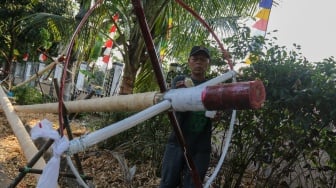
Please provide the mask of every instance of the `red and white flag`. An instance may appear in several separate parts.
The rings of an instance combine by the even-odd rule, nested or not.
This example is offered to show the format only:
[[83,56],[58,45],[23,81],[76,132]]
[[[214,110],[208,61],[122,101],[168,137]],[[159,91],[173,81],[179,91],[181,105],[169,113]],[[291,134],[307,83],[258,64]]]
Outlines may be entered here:
[[47,60],[47,56],[43,53],[42,52],[39,56],[39,61],[41,62],[45,62]]
[[29,56],[28,52],[27,54],[26,52],[23,56],[23,61],[26,61],[27,63]]
[[[112,48],[113,44],[113,40],[112,40],[114,37],[115,33],[117,29],[116,25],[114,24],[113,24],[110,29],[109,38],[105,43],[105,49],[103,53],[103,57],[102,61],[105,63],[108,63],[110,59],[110,55]],[[117,14],[116,13],[113,17],[114,22],[117,22],[119,18],[119,15]]]

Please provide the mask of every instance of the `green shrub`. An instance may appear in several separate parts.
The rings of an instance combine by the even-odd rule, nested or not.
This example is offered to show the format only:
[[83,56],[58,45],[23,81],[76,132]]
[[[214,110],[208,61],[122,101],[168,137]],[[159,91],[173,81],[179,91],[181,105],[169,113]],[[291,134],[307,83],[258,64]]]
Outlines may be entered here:
[[44,102],[42,93],[35,88],[33,87],[27,86],[24,86],[16,88],[13,90],[15,102],[20,105],[26,105],[42,103]]

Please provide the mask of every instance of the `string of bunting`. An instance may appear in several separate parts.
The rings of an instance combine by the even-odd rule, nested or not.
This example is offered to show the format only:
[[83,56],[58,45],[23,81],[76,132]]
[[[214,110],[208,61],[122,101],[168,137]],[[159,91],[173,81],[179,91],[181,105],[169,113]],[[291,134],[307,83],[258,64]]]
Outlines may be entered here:
[[[117,29],[117,26],[114,24],[113,24],[110,29],[109,32],[109,37],[105,43],[104,48],[103,56],[102,61],[107,64],[108,64],[109,60],[110,60],[111,52],[113,44],[113,40]],[[118,21],[119,17],[118,13],[113,16],[113,20],[115,24]]]
[[[39,58],[38,56],[39,61],[43,63],[44,62],[49,58],[42,52],[41,54],[40,52]],[[29,53],[27,52],[26,54],[25,52],[22,56],[22,60],[25,62],[27,62],[29,58]]]
[[[252,37],[256,37],[260,36],[264,38],[266,35],[267,28],[271,11],[272,6],[273,4],[273,0],[261,0],[259,4],[259,10],[255,16],[256,19],[257,17],[257,21],[252,25],[253,30],[252,35]],[[257,57],[254,57],[253,54],[249,53],[248,54],[245,58],[244,61],[246,64],[251,64],[253,60],[253,59],[257,59]],[[252,47],[261,47],[255,44],[251,44]]]

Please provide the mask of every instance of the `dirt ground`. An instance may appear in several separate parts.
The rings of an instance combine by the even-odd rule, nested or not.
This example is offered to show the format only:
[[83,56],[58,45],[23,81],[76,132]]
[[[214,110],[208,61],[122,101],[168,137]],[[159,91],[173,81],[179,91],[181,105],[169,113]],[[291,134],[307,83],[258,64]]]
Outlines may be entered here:
[[[98,149],[97,147],[93,147],[86,151],[78,154],[84,170],[84,174],[92,178],[92,180],[88,182],[91,187],[103,188],[116,187],[144,187],[149,188],[154,187],[158,187],[159,183],[159,178],[154,175],[154,170],[149,167],[151,165],[141,164],[136,167],[136,171],[132,180],[129,180],[129,171],[124,169],[131,169],[127,165],[127,159],[123,158],[122,154],[115,153],[111,151]],[[8,187],[19,173],[18,169],[25,166],[27,162],[23,154],[16,138],[11,130],[4,113],[0,112],[0,188]],[[18,114],[24,125],[34,126],[36,123],[45,118],[54,123],[58,124],[58,116],[54,114]],[[37,181],[34,175],[28,173],[18,185],[17,187],[21,188],[36,187]],[[75,136],[79,136],[82,134],[87,133],[87,130],[81,126],[81,122],[71,122],[71,126]],[[59,182],[61,187],[80,187],[78,186],[74,186],[73,181],[68,178],[61,177]]]

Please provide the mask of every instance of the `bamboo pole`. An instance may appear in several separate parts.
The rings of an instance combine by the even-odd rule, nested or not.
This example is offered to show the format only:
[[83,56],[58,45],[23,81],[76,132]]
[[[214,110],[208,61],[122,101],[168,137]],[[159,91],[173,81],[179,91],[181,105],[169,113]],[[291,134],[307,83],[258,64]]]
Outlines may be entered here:
[[[1,86],[0,88],[0,100],[1,106],[5,114],[14,134],[18,140],[18,141],[27,161],[30,161],[38,151],[31,138],[17,114],[16,114],[12,105],[2,88]],[[37,169],[43,169],[46,164],[44,159],[42,158],[41,157],[33,167]],[[38,180],[39,175],[37,174],[35,175]]]
[[[175,95],[184,97],[185,95],[184,91],[179,90],[177,94],[174,92],[169,91],[164,94],[157,94],[157,92],[151,92],[135,94],[127,95],[123,95],[100,98],[64,102],[67,109],[68,113],[91,112],[116,112],[135,111],[139,111],[149,107],[153,105],[161,98],[165,98],[173,101],[174,99],[170,98],[169,96],[175,93]],[[22,105],[18,106],[14,106],[15,111],[19,112],[34,113],[58,113],[58,103],[44,103],[46,104]],[[204,83],[200,85],[195,88],[197,90],[202,90],[205,86],[218,84],[231,78],[235,75],[235,71],[229,71],[223,74]],[[177,105],[183,105],[186,101],[179,101]],[[0,110],[1,113],[1,107]]]
[[40,76],[47,71],[53,68],[53,67],[59,63],[58,61],[55,61],[53,62],[47,66],[42,70],[40,70],[37,74],[33,74],[28,80],[24,80],[26,81],[20,83],[15,86],[13,86],[13,89],[17,87],[19,87],[25,85],[25,84],[30,82],[36,78],[38,76]]
[[[119,111],[117,112],[128,111],[139,111],[151,106],[154,105],[157,94],[156,92],[149,92],[145,93],[142,93],[130,95],[123,95],[107,97],[82,100],[70,101],[64,102],[66,108],[68,113],[91,112],[114,112]],[[14,106],[15,111],[19,112],[34,113],[58,113],[58,103],[44,103],[46,104],[22,105],[18,106]]]
[[[124,95],[76,101],[69,101],[64,103],[68,113],[91,112],[112,112],[139,111],[149,107],[164,99],[171,101],[173,109],[177,111],[192,111],[215,110],[219,110],[236,109],[240,110],[245,109],[256,109],[261,108],[265,100],[265,91],[263,83],[259,80],[256,81],[240,82],[229,84],[224,84],[212,86],[192,87],[188,88],[172,89],[163,94],[158,94],[155,92],[151,92],[128,95]],[[36,113],[58,113],[58,103],[47,103],[41,104],[15,106],[13,107],[17,112]]]

